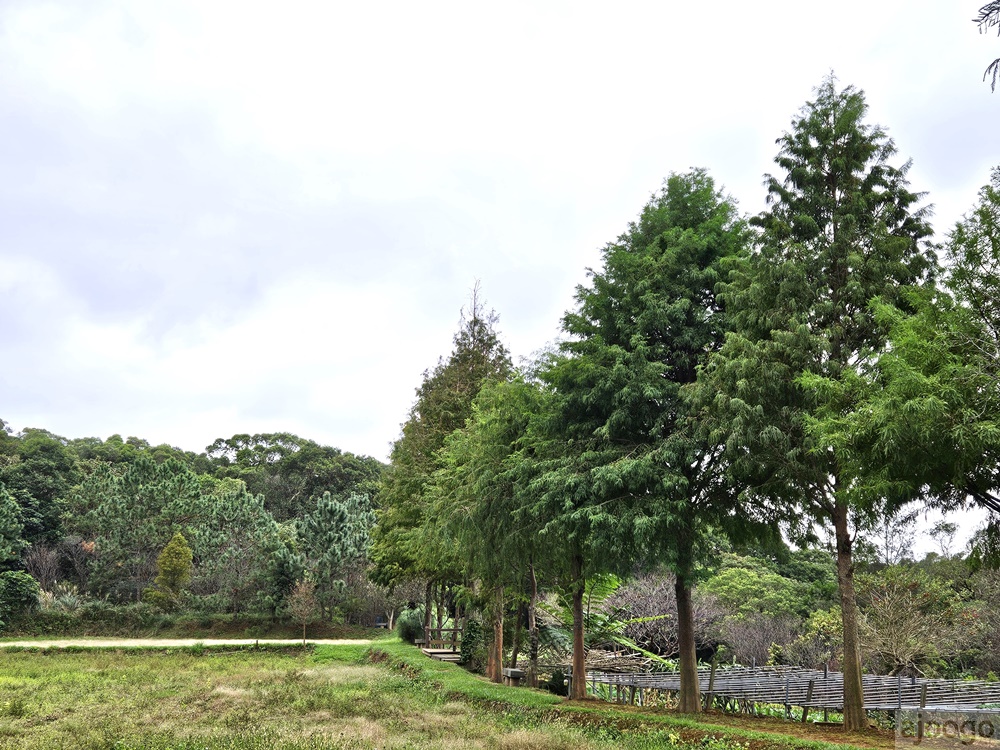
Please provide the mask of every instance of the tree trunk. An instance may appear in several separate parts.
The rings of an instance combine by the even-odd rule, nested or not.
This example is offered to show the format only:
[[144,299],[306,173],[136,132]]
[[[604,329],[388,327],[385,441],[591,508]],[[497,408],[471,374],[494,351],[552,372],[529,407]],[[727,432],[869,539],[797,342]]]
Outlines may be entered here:
[[581,700],[586,698],[586,683],[584,637],[584,604],[585,582],[582,571],[583,565],[582,555],[577,553],[573,555],[571,563],[572,591],[573,641],[571,690],[569,697],[573,700]]
[[433,593],[433,582],[428,580],[425,587],[425,604],[424,627],[424,638],[428,641],[424,643],[425,648],[430,648],[429,638],[432,619]]
[[503,630],[504,626],[503,619],[503,611],[504,603],[502,585],[495,588],[493,611],[493,640],[488,654],[487,669],[487,677],[492,681],[498,683],[502,682],[503,676]]
[[697,660],[694,630],[694,621],[689,580],[685,575],[677,574],[675,580],[675,592],[678,615],[678,638],[680,673],[679,710],[683,713],[697,713],[701,711],[700,692],[697,669]]
[[529,651],[529,667],[527,677],[528,687],[538,688],[538,665],[539,637],[536,613],[538,593],[537,580],[533,563],[529,563],[530,597],[528,611]]
[[437,610],[437,627],[439,631],[439,637],[441,637],[440,630],[444,627],[444,623],[446,615],[445,603],[447,592],[445,584],[443,582],[438,585]]
[[854,573],[852,554],[853,540],[848,527],[848,506],[843,501],[837,501],[834,510],[834,522],[837,553],[837,574],[842,614],[844,654],[843,660],[844,700],[844,728],[849,731],[859,731],[867,728],[867,717],[864,708],[864,701],[857,613],[856,596],[853,577]]
[[515,617],[515,621],[512,648],[512,657],[510,663],[510,669],[517,669],[518,654],[521,644],[522,622],[524,616],[524,607],[523,602],[517,606]]

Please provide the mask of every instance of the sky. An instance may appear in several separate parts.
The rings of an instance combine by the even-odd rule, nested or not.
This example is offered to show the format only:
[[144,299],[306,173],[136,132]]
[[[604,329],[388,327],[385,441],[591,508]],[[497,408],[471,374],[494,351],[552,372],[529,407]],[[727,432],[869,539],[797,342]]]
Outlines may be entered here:
[[6,0],[0,6],[0,417],[15,430],[37,426],[67,437],[130,435],[199,452],[216,439],[239,433],[286,431],[352,452],[386,459],[426,369],[446,355],[474,284],[500,316],[499,331],[515,357],[527,357],[558,336],[560,320],[604,245],[622,232],[669,173],[704,166],[749,215],[764,208],[763,174],[774,171],[775,141],[826,74],[866,91],[871,122],[885,126],[899,149],[897,164],[912,158],[911,185],[934,204],[939,239],[968,210],[1000,159],[1000,98],[981,77],[1000,44],[973,24],[980,0],[842,0],[834,6],[797,0],[691,2],[284,2],[58,2]]

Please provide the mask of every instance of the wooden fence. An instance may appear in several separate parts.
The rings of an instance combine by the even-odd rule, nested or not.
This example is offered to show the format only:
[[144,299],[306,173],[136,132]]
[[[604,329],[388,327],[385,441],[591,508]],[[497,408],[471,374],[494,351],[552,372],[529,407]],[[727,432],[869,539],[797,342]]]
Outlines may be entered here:
[[[791,707],[802,708],[802,720],[806,722],[810,709],[841,711],[843,707],[843,674],[838,672],[776,666],[755,668],[733,667],[699,670],[699,688],[705,706],[737,713],[756,713],[759,705],[784,706],[786,717],[791,718]],[[989,682],[863,675],[865,709],[895,711],[918,709],[939,710],[968,709],[1000,713],[1000,683]],[[621,673],[587,672],[586,680],[592,694],[621,702],[644,705],[678,692],[680,687],[679,673]]]

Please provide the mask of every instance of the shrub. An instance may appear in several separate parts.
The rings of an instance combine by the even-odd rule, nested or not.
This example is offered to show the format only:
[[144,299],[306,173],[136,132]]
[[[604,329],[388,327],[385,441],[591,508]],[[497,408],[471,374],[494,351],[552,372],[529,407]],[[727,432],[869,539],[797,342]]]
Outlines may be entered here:
[[424,638],[423,626],[424,616],[423,608],[419,608],[404,610],[400,615],[397,622],[397,632],[401,640],[413,644],[417,638]]
[[474,671],[481,671],[487,659],[487,641],[483,626],[479,621],[470,618],[467,622],[462,635],[461,652],[461,664]]
[[0,574],[0,620],[9,621],[14,618],[29,614],[38,608],[40,588],[36,580],[28,574],[20,571],[7,571]]
[[568,687],[566,683],[567,678],[565,674],[562,670],[556,669],[551,674],[548,680],[541,684],[542,688],[557,695],[564,696],[568,695]]

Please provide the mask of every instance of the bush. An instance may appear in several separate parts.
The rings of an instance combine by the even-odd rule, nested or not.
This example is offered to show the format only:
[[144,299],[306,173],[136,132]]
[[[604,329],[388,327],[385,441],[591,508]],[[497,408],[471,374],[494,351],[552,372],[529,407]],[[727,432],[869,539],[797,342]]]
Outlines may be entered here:
[[401,640],[413,644],[417,638],[424,638],[423,626],[424,622],[424,615],[423,608],[419,607],[418,608],[405,610],[400,614],[397,623],[397,632]]
[[460,663],[470,670],[481,671],[487,659],[487,641],[483,626],[479,621],[469,618],[462,634],[461,653]]
[[546,690],[557,695],[564,696],[568,696],[568,687],[566,683],[567,678],[563,671],[558,669],[553,671],[548,680],[542,683],[541,687]]
[[40,589],[38,582],[29,574],[19,571],[7,571],[0,574],[0,620],[8,621],[29,614],[38,608]]

